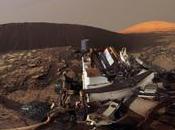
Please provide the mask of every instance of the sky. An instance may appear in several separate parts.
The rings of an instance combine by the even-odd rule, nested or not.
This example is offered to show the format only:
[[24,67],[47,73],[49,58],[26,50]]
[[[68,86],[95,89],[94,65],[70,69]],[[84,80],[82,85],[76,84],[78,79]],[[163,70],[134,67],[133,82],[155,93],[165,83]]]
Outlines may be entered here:
[[128,27],[132,25],[146,21],[153,21],[157,20],[164,21],[175,22],[175,0],[0,0],[0,24],[8,23],[29,22],[42,22],[59,23],[63,23],[78,24],[92,26],[114,31],[120,30]]

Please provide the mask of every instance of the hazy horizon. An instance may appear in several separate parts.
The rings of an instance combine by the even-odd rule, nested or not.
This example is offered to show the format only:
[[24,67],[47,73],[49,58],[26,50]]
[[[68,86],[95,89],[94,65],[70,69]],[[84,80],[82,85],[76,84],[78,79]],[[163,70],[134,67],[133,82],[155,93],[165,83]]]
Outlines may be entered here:
[[104,0],[63,0],[0,0],[0,14],[1,18],[0,20],[0,24],[10,23],[37,22],[62,23],[73,24],[78,24],[97,27],[113,31],[115,31],[126,28],[131,25],[147,21],[158,21],[158,20],[162,21],[175,22],[175,0],[131,0],[108,0],[110,1]]

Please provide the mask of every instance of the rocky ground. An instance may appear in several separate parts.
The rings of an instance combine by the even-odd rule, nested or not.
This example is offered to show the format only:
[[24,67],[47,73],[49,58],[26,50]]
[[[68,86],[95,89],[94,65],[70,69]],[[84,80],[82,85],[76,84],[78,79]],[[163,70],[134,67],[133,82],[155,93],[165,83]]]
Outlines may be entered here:
[[158,45],[151,48],[145,48],[141,53],[140,51],[140,56],[143,60],[148,62],[154,65],[160,66],[160,67],[165,69],[166,70],[171,70],[175,69],[175,46],[174,37],[168,37],[170,38],[166,38],[169,39],[166,44]]
[[[33,50],[22,51],[5,53],[0,55],[0,117],[0,129],[8,128],[12,128],[16,127],[25,126],[36,123],[37,122],[27,118],[21,113],[21,107],[22,105],[32,101],[41,101],[50,103],[53,102],[59,103],[58,95],[55,91],[55,84],[59,77],[60,72],[68,66],[69,66],[68,73],[69,76],[73,78],[81,78],[81,60],[80,55],[75,48],[69,46],[67,47],[49,48],[45,49]],[[147,61],[160,66],[166,69],[170,70],[175,68],[175,62],[174,57],[175,53],[174,48],[156,47],[157,49],[147,50],[141,54],[141,58]],[[56,120],[48,126],[41,129],[50,130],[61,129],[65,130],[72,129],[87,129],[87,127],[83,125],[75,125],[67,122],[66,121],[67,125],[59,120]],[[157,129],[157,127],[161,125],[161,129],[165,128],[168,130],[172,129],[171,127],[167,126],[159,122],[154,122],[151,127]],[[164,62],[165,60],[170,61],[165,65]],[[137,54],[140,55],[140,53]]]
[[80,73],[81,69],[80,68],[80,60],[78,56],[74,52],[75,50],[70,47],[62,47],[58,48],[27,51],[12,52],[1,55],[0,56],[0,95],[0,128],[9,128],[23,126],[35,123],[31,120],[27,119],[21,117],[20,109],[21,105],[29,102],[37,100],[37,101],[58,102],[58,96],[55,91],[55,83],[58,79],[61,70],[67,65],[74,70],[74,73],[71,69],[68,70],[70,76],[77,76],[75,72]]

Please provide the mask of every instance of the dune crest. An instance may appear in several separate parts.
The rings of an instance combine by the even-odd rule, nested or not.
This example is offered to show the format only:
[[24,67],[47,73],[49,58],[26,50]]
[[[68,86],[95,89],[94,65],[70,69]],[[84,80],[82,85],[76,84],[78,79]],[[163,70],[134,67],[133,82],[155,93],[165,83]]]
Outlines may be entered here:
[[122,33],[140,33],[155,32],[170,31],[175,30],[175,23],[168,22],[162,21],[152,21],[148,22],[145,22],[134,25],[127,28],[118,32]]

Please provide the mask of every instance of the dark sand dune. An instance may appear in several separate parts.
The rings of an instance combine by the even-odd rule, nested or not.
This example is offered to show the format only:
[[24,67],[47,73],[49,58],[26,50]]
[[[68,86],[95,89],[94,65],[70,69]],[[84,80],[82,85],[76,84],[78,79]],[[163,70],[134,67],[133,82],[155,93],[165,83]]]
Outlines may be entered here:
[[[167,50],[175,47],[175,31],[172,30],[174,24],[170,24],[162,22],[150,22],[148,23],[141,24],[133,26],[129,29],[125,29],[125,32],[126,33],[117,33],[97,28],[88,26],[68,24],[63,24],[41,23],[19,23],[5,24],[0,26],[0,53],[2,53],[10,51],[23,50],[36,49],[47,48],[65,46],[70,46],[79,47],[81,39],[91,39],[89,47],[105,47],[110,45],[115,47],[119,49],[122,47],[126,47],[130,51],[136,53],[141,53],[145,52],[149,53],[155,53],[153,48],[158,48],[157,50],[163,48]],[[139,34],[138,30],[142,30]],[[168,56],[173,53],[167,54]],[[128,33],[126,30],[129,30]],[[155,25],[155,30],[154,28]],[[151,48],[151,52],[150,51]]]
[[[122,34],[109,31],[98,28],[88,26],[68,24],[62,24],[42,23],[13,23],[9,24],[0,25],[0,52],[5,52],[17,50],[22,50],[35,49],[52,47],[67,46],[71,45],[79,48],[81,40],[86,38],[91,40],[90,45],[92,47],[105,47],[111,45],[117,48],[126,47],[132,51],[141,51],[141,50],[159,45],[166,45],[171,42],[175,41],[172,37],[175,35],[175,31],[165,31],[161,32],[160,27],[157,33],[154,29],[154,32],[150,31],[151,32],[144,32],[144,28],[148,31],[149,26],[147,27],[139,25],[139,30],[142,30],[141,34],[137,32],[138,28],[138,25],[134,32],[134,28],[132,26],[132,33],[130,28],[128,34],[125,28],[125,33]],[[164,29],[165,27],[164,23],[163,25]],[[153,22],[151,25],[156,22]]]
[[65,46],[69,45],[76,46],[80,46],[80,41],[83,39],[87,39],[85,38],[91,39],[91,43],[90,46],[102,47],[103,46],[108,45],[112,45],[118,47],[125,46],[122,39],[122,34],[120,34],[97,28],[86,26],[80,25],[62,24],[40,23],[13,23],[11,24],[5,24],[0,26],[0,52],[2,52],[14,50],[23,50],[30,49],[43,48],[59,46]]

